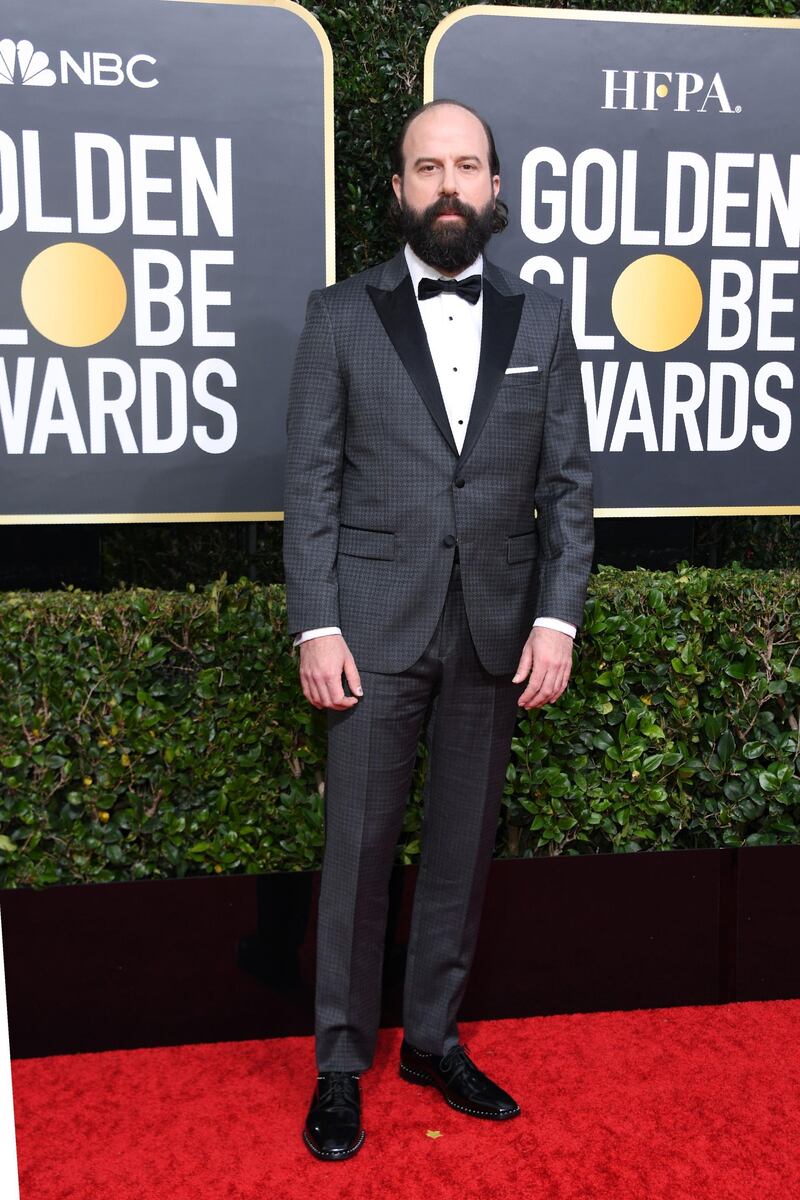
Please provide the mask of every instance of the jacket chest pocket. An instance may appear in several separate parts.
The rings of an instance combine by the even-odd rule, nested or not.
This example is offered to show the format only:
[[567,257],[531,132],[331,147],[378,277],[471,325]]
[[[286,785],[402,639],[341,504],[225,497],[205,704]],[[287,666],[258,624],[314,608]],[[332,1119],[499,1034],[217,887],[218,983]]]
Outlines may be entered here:
[[529,396],[532,401],[539,401],[543,395],[543,376],[541,372],[526,372],[518,374],[504,375],[500,388],[499,395],[512,397],[518,399]]

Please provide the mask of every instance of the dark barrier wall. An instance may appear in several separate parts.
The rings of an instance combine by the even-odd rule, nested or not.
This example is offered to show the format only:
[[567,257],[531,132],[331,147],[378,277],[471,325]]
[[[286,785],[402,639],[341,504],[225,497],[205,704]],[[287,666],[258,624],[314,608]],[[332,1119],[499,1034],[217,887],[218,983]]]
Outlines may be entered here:
[[285,401],[291,364],[309,290],[333,276],[332,71],[329,43],[314,18],[297,5],[133,0],[129,3],[43,1],[7,14],[0,43],[0,253],[0,521],[225,520],[275,516],[282,508]]
[[800,22],[517,9],[480,5],[454,12],[434,31],[427,54],[426,97],[455,97],[474,105],[492,124],[502,158],[502,193],[512,209],[509,229],[492,243],[491,255],[505,267],[569,300],[583,376],[596,474],[596,502],[601,515],[800,512],[800,436],[794,400],[800,368],[796,334],[800,278],[800,161],[792,119],[800,98]]

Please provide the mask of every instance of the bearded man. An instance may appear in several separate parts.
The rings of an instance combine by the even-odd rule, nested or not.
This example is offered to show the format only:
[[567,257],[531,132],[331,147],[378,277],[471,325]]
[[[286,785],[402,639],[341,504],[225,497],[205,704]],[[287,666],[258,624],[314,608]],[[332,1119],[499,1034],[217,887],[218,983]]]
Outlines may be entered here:
[[593,545],[591,478],[587,426],[574,341],[564,303],[491,264],[481,253],[492,234],[505,226],[496,147],[486,121],[457,101],[435,101],[412,114],[399,133],[391,185],[404,248],[391,261],[311,295],[295,365],[289,400],[285,540],[288,623],[300,650],[300,680],[308,702],[327,711],[326,842],[318,915],[315,1037],[318,1077],[302,1136],[319,1159],[338,1160],[354,1155],[364,1141],[358,1077],[371,1065],[377,1036],[389,880],[421,734],[427,724],[429,749],[421,855],[407,957],[399,1074],[410,1083],[436,1087],[451,1106],[473,1117],[504,1121],[519,1114],[519,1104],[472,1062],[459,1038],[457,1014],[471,967],[516,712],[555,702],[568,684],[575,632],[581,621]]

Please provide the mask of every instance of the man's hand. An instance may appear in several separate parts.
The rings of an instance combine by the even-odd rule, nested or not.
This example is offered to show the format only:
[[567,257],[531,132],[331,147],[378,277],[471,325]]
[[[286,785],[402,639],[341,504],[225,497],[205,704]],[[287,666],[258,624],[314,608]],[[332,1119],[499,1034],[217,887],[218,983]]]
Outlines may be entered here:
[[572,662],[573,640],[568,634],[542,626],[535,626],[526,641],[513,682],[518,683],[530,675],[527,685],[517,703],[526,710],[556,701],[565,690],[570,677]]
[[[313,638],[300,644],[300,679],[304,696],[316,708],[348,709],[358,703],[358,697],[363,695],[360,679],[353,657],[343,637],[337,634]],[[345,696],[342,680],[343,674],[353,695]]]

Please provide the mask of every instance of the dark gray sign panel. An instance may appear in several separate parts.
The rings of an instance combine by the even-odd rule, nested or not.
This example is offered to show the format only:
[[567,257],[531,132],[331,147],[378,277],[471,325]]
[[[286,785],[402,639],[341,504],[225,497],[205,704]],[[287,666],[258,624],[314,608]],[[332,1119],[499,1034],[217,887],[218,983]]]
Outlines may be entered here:
[[40,0],[7,11],[0,30],[0,521],[7,523],[257,519],[279,516],[282,505],[285,407],[290,369],[309,291],[333,280],[332,67],[329,43],[314,17],[290,1],[207,3],[202,0]]
[[495,261],[570,301],[582,368],[596,475],[598,515],[800,512],[800,357],[796,340],[800,302],[800,156],[797,152],[796,115],[800,109],[800,21],[678,17],[475,6],[453,13],[434,31],[426,56],[426,98],[453,97],[473,105],[493,125],[502,164],[501,193],[512,210],[509,228],[490,245]]

